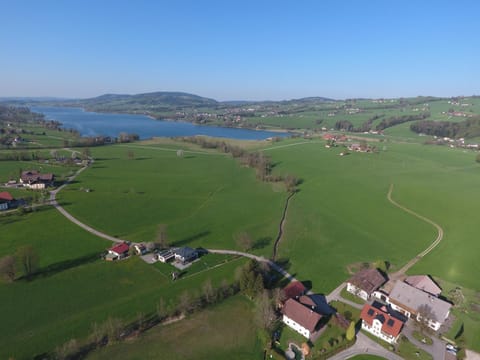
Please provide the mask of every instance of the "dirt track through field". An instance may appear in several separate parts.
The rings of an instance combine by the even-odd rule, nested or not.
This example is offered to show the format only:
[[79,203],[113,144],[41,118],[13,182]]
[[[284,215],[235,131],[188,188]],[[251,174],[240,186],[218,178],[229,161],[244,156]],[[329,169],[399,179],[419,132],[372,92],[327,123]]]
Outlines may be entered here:
[[395,186],[391,183],[387,197],[388,201],[395,206],[421,220],[435,227],[438,233],[436,239],[427,248],[412,259],[399,270],[391,275],[394,279],[398,278],[405,274],[409,269],[425,256],[431,252],[442,240],[444,235],[444,231],[441,226],[436,223],[432,220],[418,214],[404,206],[401,205],[392,199],[392,193]]

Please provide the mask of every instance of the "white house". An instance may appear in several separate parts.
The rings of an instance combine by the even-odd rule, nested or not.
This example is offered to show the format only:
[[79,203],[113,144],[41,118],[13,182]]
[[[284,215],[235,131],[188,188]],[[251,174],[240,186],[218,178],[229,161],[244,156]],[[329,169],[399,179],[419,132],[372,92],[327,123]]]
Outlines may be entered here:
[[189,247],[182,247],[175,249],[174,253],[175,259],[184,263],[192,261],[198,257],[198,252],[195,250]]
[[158,260],[164,263],[168,262],[171,259],[175,257],[175,254],[170,250],[166,250],[159,252],[157,255]]
[[366,301],[369,299],[373,292],[386,282],[385,278],[378,270],[373,268],[361,270],[348,280],[347,285],[347,291],[361,298]]
[[397,281],[395,285],[386,300],[394,310],[398,311],[408,317],[416,320],[417,321],[422,321],[422,316],[428,316],[428,326],[437,332],[448,317],[452,305],[449,303],[439,298],[405,283],[401,281]]
[[404,324],[402,321],[390,315],[385,307],[381,309],[376,308],[368,304],[365,304],[361,313],[362,325],[362,329],[383,340],[391,344],[396,343]]
[[304,305],[298,301],[290,297],[285,303],[282,309],[282,315],[283,313],[282,321],[288,326],[306,338],[309,339],[312,334],[317,330],[317,327],[322,317],[322,315],[314,311],[309,307]]

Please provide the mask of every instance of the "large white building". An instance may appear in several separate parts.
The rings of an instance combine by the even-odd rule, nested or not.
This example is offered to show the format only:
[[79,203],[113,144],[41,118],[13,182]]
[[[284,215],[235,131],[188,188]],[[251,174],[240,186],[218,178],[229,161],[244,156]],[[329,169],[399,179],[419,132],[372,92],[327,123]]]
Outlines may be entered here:
[[319,323],[322,317],[322,315],[316,312],[310,307],[294,299],[290,298],[285,303],[282,309],[283,316],[282,321],[288,326],[306,338],[310,339],[310,337],[318,328]]
[[379,309],[367,304],[365,304],[361,312],[362,328],[373,335],[391,344],[396,343],[404,324],[401,320],[395,318],[388,313],[386,309]]
[[398,311],[408,317],[416,320],[417,321],[422,321],[422,316],[428,316],[427,321],[429,327],[437,332],[448,317],[450,312],[451,304],[443,300],[424,291],[423,291],[401,281],[397,281],[395,285],[386,300],[394,310]]

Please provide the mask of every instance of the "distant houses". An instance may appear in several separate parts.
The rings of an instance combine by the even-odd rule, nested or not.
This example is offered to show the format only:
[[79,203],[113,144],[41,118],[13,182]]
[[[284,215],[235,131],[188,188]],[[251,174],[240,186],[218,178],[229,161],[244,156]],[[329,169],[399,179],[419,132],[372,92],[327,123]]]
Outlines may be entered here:
[[368,269],[363,269],[358,272],[348,280],[346,289],[349,292],[361,298],[366,301],[368,301],[373,293],[375,291],[381,287],[387,280],[381,272],[373,267]]
[[11,206],[14,200],[13,196],[8,192],[0,192],[0,211],[8,210]]
[[52,173],[47,173],[43,174],[35,170],[30,170],[21,172],[20,183],[25,187],[36,190],[42,190],[49,186],[53,186],[55,177]]

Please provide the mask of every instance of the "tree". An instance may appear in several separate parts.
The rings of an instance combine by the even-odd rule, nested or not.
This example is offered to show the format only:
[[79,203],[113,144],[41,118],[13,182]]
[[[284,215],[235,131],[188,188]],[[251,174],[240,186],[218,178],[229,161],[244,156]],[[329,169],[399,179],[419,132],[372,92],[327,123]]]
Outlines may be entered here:
[[165,224],[161,224],[158,226],[156,240],[157,246],[161,249],[167,248],[169,247],[167,233],[167,225]]
[[183,157],[184,155],[184,151],[180,149],[176,152],[177,157]]
[[296,188],[299,183],[299,180],[294,176],[290,175],[286,175],[284,179],[284,181],[286,188],[288,192],[293,193],[297,191],[297,188]]
[[88,147],[84,147],[86,148],[83,148],[82,153],[82,160],[87,160],[91,155],[90,149]]
[[253,247],[253,241],[250,235],[246,232],[241,232],[235,235],[237,247],[238,246],[242,251],[246,251],[245,252],[249,250]]
[[162,298],[161,297],[158,303],[157,302],[156,312],[159,320],[161,321],[168,316],[168,310],[164,299]]
[[476,157],[476,162],[480,163],[480,155],[479,153]]
[[18,260],[23,267],[26,277],[32,274],[38,269],[39,261],[39,257],[36,251],[29,245],[18,248],[16,253]]
[[355,337],[355,322],[353,321],[351,321],[349,327],[347,329],[346,334],[346,338],[348,341],[352,341]]
[[180,296],[178,306],[178,310],[182,313],[187,313],[190,311],[192,303],[192,298],[188,290],[185,290]]
[[206,279],[208,280],[204,283],[202,290],[203,290],[203,296],[204,298],[206,303],[209,304],[215,302],[215,292],[213,288],[212,283],[210,279]]
[[429,325],[430,321],[435,321],[437,320],[435,315],[431,306],[427,304],[423,304],[418,307],[417,312],[417,319],[420,331],[423,333],[428,332],[430,329]]
[[255,317],[256,321],[260,328],[264,330],[269,334],[271,334],[275,326],[277,318],[269,294],[267,290],[263,290],[263,291],[256,301],[256,312]]
[[15,259],[12,255],[8,255],[0,259],[0,275],[7,281],[12,282],[15,278],[16,270],[15,263]]
[[135,155],[133,150],[128,150],[127,152],[127,156],[129,160],[131,160],[135,159]]

